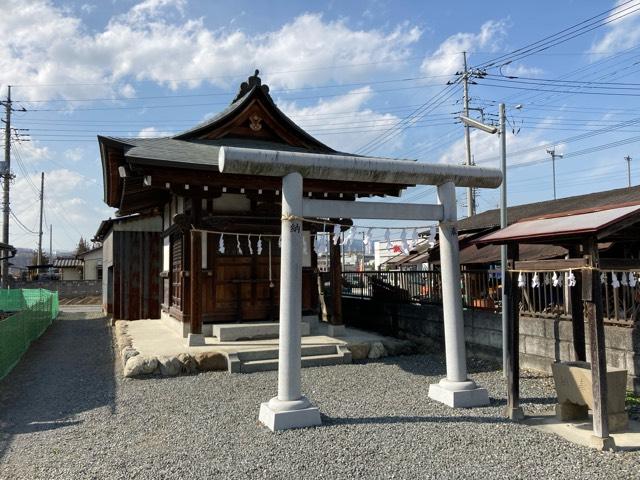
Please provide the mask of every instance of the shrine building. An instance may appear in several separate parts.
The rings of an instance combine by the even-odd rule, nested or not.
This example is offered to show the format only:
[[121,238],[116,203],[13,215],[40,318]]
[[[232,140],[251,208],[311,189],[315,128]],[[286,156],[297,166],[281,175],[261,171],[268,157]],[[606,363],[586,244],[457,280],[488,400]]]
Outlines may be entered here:
[[[117,285],[105,285],[105,309],[119,319],[149,318],[137,313],[159,311],[160,317],[186,337],[191,333],[209,334],[213,323],[277,320],[279,295],[281,207],[282,178],[278,176],[221,173],[217,167],[220,147],[238,147],[275,152],[282,151],[335,155],[353,155],[335,151],[300,128],[277,107],[257,71],[241,87],[229,107],[199,125],[171,137],[139,138],[98,137],[104,177],[104,201],[117,210],[117,217],[127,217],[130,224],[138,215],[142,218],[157,217],[161,225],[160,246],[148,246],[149,252],[162,251],[161,255],[144,255],[136,268],[128,268],[126,276],[136,276],[134,284],[154,287],[122,290],[119,271],[104,276],[106,283],[119,281]],[[408,185],[367,182],[304,179],[303,192],[305,198],[343,200],[374,196],[398,196]],[[317,314],[324,299],[323,282],[318,278],[317,256],[312,245],[312,236],[326,228],[319,222],[304,221],[303,289],[303,314]],[[341,287],[340,246],[331,244],[331,261],[332,293],[329,303],[329,323],[341,325]],[[122,304],[139,306],[134,309],[122,308]],[[127,250],[124,243],[117,248]]]

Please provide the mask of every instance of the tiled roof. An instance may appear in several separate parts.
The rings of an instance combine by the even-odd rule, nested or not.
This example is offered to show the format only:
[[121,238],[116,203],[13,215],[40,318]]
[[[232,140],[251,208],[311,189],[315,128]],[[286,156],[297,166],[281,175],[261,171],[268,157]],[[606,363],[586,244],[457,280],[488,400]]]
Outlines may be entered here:
[[54,261],[53,268],[74,268],[83,267],[84,261],[80,259],[73,257],[59,257]]

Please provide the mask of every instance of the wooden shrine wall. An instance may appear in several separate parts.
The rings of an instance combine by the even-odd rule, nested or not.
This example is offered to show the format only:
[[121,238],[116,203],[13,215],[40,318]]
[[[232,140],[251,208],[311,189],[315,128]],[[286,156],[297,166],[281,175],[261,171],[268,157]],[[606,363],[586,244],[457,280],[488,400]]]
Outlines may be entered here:
[[[225,253],[219,253],[220,234],[208,233],[206,243],[206,253],[203,257],[201,288],[202,315],[204,323],[247,321],[277,320],[279,299],[280,253],[276,238],[262,239],[262,252],[258,254],[257,238],[240,237],[240,253],[236,236],[224,236]],[[174,236],[171,241],[171,271],[167,274],[171,280],[171,304],[170,313],[184,322],[188,322],[188,303],[186,299],[189,287],[189,276],[184,274],[188,264],[189,252],[181,248],[189,243],[184,239],[179,239]],[[315,312],[318,304],[317,281],[312,268],[303,268],[303,283],[302,288],[303,312]],[[269,241],[271,241],[271,261],[269,259]],[[271,280],[269,274],[271,262]]]

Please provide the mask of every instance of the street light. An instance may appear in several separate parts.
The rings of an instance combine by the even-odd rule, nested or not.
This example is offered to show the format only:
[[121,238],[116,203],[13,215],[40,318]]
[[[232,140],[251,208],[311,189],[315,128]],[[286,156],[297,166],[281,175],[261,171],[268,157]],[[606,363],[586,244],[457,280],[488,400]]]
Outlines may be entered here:
[[[501,188],[500,219],[500,224],[501,228],[507,228],[507,180],[506,157],[506,126],[505,103],[499,104],[500,123],[499,129],[494,126],[485,124],[481,122],[462,115],[458,117],[462,123],[470,127],[475,128],[490,134],[494,134],[498,133],[500,137],[501,169],[503,177]],[[508,339],[506,334],[508,326],[508,297],[505,290],[506,269],[507,257],[507,249],[506,245],[501,245],[501,272],[502,294],[502,336],[503,358],[503,374],[506,375],[507,369],[507,347]],[[516,110],[522,108],[522,105],[515,105]]]
[[491,134],[494,134],[498,132],[498,128],[494,126],[484,124],[477,120],[461,115],[458,118],[466,125],[470,127],[478,129]]

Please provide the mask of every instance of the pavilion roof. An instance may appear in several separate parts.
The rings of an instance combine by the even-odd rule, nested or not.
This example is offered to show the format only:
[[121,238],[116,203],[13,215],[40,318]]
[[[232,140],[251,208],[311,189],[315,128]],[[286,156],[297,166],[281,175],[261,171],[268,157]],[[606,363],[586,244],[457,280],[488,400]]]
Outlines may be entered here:
[[[509,224],[525,219],[552,214],[560,214],[581,209],[603,207],[608,205],[640,202],[640,186],[634,186],[629,188],[621,188],[556,199],[511,206],[507,210],[507,218]],[[490,229],[494,229],[500,226],[500,209],[491,209],[457,221],[457,227],[460,232],[475,231]]]
[[[502,244],[510,242],[529,243],[571,243],[589,236],[595,236],[600,240],[611,238],[615,234],[628,227],[640,222],[640,201],[631,204],[613,205],[606,205],[602,207],[565,212],[521,220],[504,228],[488,234],[474,241],[477,244]],[[636,233],[632,236],[637,238]]]

